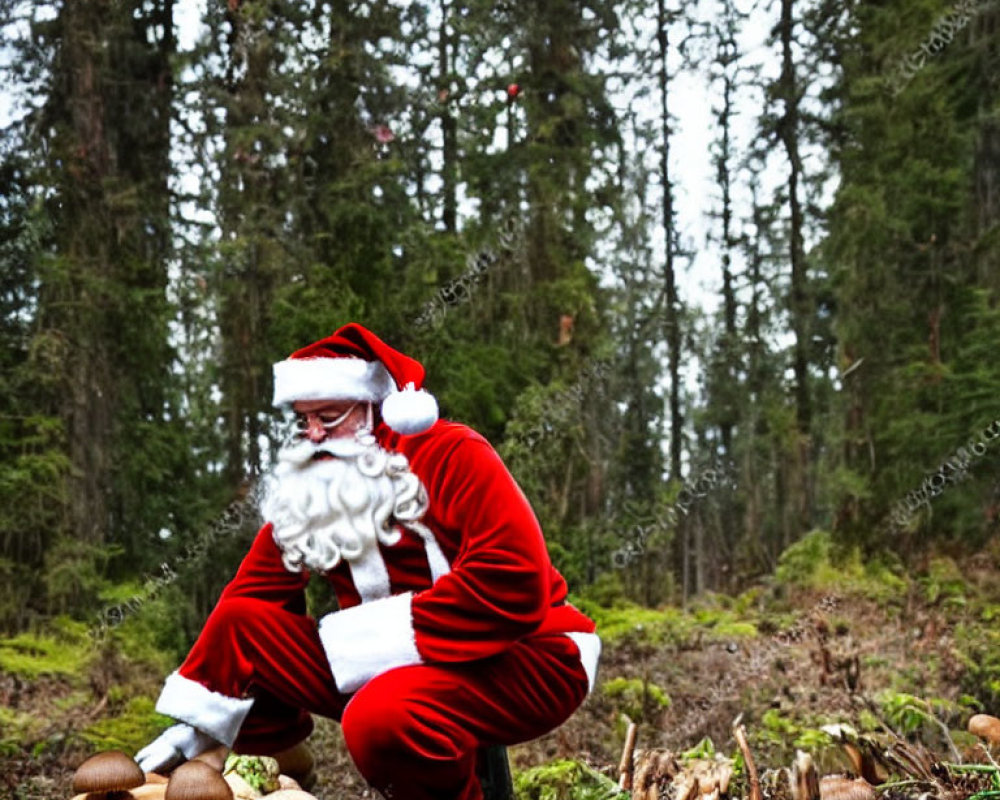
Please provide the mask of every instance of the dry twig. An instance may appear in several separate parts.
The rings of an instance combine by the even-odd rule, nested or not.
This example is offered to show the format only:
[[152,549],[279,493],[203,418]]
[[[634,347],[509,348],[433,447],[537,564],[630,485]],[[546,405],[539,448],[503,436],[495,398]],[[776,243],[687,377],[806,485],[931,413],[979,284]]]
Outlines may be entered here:
[[763,800],[758,773],[752,755],[750,751],[745,728],[742,723],[742,713],[735,718],[732,727],[733,735],[743,756],[747,771],[749,783],[749,800]]
[[637,727],[636,723],[630,721],[628,727],[624,746],[619,767],[619,788],[623,790],[629,790],[632,788],[633,766],[633,758],[636,740],[637,731]]

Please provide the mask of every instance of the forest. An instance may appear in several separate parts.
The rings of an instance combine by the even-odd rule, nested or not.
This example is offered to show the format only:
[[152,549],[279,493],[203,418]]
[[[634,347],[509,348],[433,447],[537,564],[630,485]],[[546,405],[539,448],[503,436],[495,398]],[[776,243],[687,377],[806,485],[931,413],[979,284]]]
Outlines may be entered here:
[[[1000,714],[1000,78],[1000,5],[992,0],[502,0],[496,3],[450,0],[0,0],[0,678],[0,798],[70,797],[70,774],[88,754],[114,746],[132,753],[170,723],[152,710],[160,683],[184,656],[259,528],[258,489],[289,422],[270,406],[273,363],[352,320],[423,363],[443,417],[470,424],[495,446],[538,514],[552,560],[605,641],[601,686],[565,729],[509,752],[520,800],[608,798],[631,721],[645,750],[736,764],[734,797],[750,789],[731,723],[740,713],[761,768],[786,768],[801,750],[831,773],[850,726],[854,750],[883,736],[935,763],[920,774],[885,757],[867,777],[883,796],[1000,798],[1000,766],[964,727],[972,713]],[[369,796],[332,724],[316,731],[320,798]],[[312,582],[310,608],[330,603],[328,591]]]

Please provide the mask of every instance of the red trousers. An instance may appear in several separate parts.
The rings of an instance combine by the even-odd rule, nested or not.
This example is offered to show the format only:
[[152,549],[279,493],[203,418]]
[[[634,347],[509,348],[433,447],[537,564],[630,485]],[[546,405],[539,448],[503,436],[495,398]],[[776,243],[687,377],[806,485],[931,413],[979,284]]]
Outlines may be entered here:
[[498,656],[471,662],[400,667],[378,675],[352,695],[338,693],[319,638],[315,619],[263,600],[237,597],[220,600],[180,670],[181,675],[227,697],[254,696],[255,702],[233,747],[238,752],[272,754],[304,740],[312,730],[311,713],[339,719],[350,755],[366,780],[391,800],[477,800],[483,796],[475,776],[476,749],[481,745],[518,743],[541,736],[563,723],[584,700],[589,686],[576,643],[561,633],[526,637]]

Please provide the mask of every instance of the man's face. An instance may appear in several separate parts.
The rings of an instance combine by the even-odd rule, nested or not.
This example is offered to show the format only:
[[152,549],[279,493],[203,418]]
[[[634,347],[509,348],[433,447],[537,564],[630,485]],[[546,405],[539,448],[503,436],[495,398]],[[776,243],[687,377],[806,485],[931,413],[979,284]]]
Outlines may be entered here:
[[318,445],[326,441],[341,439],[353,439],[358,431],[366,427],[368,420],[368,404],[354,401],[311,400],[292,403],[295,416],[295,429],[298,436]]
[[365,402],[321,401],[298,401],[291,406],[295,414],[295,435],[276,453],[276,463],[267,478],[261,509],[265,519],[274,524],[273,537],[282,552],[282,562],[291,572],[307,568],[321,572],[335,568],[342,558],[350,561],[360,559],[373,548],[396,545],[402,535],[395,522],[417,520],[427,509],[427,494],[418,477],[410,471],[405,455],[385,450],[368,431],[371,406]]

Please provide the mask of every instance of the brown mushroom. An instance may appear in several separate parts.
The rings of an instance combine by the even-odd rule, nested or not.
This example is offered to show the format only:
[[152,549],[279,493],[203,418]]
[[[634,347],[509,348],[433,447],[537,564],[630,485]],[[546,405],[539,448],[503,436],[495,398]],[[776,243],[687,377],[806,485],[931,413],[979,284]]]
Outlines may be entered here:
[[221,773],[223,771],[226,760],[229,753],[229,748],[223,744],[204,752],[199,755],[195,756],[192,760],[203,762],[213,767]]
[[991,744],[1000,744],[1000,719],[986,714],[977,714],[972,717],[968,724],[968,731],[973,734],[981,738],[985,739]]
[[74,791],[82,793],[102,793],[109,797],[115,794],[122,794],[145,783],[145,775],[135,761],[123,752],[115,750],[96,754],[81,764],[74,774],[73,783]]
[[874,787],[863,778],[849,778],[838,775],[829,775],[821,778],[819,782],[819,792],[821,800],[875,800],[877,795]]
[[189,761],[177,768],[172,774],[166,790],[165,800],[233,800],[232,790],[219,772],[201,761]]

